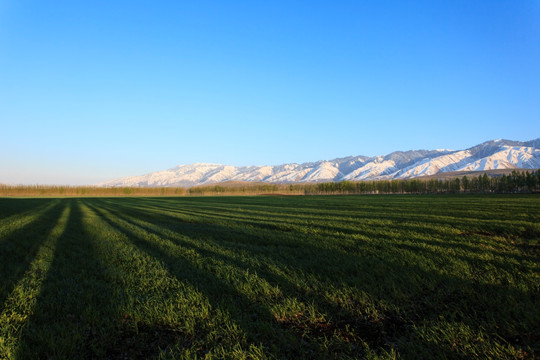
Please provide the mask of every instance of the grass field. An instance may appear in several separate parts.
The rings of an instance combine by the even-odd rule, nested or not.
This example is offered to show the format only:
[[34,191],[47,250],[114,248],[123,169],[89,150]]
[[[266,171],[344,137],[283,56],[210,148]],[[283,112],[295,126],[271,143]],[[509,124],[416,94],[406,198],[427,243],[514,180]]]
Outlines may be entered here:
[[0,359],[65,358],[307,358],[534,358],[539,356],[540,314],[540,197],[532,195],[442,196],[220,197],[184,198],[114,198],[0,199]]

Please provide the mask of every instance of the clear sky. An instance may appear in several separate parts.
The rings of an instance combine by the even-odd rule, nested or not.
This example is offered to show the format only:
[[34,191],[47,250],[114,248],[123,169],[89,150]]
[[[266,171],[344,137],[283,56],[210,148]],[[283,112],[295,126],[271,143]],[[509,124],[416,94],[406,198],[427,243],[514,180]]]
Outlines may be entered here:
[[540,0],[504,1],[203,1],[48,1],[0,0],[0,183],[85,184],[155,171],[196,162],[210,162],[237,165],[273,165],[290,162],[302,162],[356,155],[377,155],[399,150],[447,148],[463,149],[491,139],[529,140],[540,136]]

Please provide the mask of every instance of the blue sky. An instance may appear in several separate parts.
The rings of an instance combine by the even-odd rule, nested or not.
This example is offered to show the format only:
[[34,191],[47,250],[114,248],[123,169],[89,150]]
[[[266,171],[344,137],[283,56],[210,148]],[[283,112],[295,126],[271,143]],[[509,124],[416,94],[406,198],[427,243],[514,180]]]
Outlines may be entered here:
[[303,162],[347,156],[386,154],[396,150],[447,148],[463,149],[491,139],[529,140],[540,136],[540,1],[252,1],[0,1],[0,183],[88,184],[123,176],[136,175],[196,162],[211,162],[238,165],[272,165],[290,162]]

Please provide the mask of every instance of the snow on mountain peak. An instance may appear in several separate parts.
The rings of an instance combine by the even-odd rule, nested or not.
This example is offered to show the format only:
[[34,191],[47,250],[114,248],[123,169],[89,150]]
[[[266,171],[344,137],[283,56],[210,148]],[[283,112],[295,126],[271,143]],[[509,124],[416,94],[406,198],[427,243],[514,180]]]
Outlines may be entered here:
[[497,169],[511,169],[516,168],[533,169],[540,168],[540,138],[526,142],[498,139],[485,142],[465,150],[436,149],[431,151],[425,150],[398,151],[390,154],[371,157],[361,156],[351,156],[328,161],[324,160],[300,164],[293,163],[274,166],[235,166],[212,163],[197,163],[176,166],[168,170],[160,171],[138,176],[127,177],[103,182],[95,185],[108,187],[141,186],[182,186],[186,187],[230,181],[260,181],[276,183],[311,182],[353,180],[402,179],[454,171],[477,171]]

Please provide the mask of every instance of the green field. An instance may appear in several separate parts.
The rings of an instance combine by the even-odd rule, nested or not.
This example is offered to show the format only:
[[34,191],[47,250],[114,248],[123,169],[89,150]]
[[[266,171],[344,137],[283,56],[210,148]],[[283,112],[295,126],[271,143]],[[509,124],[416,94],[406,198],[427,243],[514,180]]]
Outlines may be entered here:
[[535,195],[379,196],[243,197],[0,199],[0,359],[68,358],[107,359],[155,358],[437,358],[534,358],[540,356],[540,250],[540,197]]

